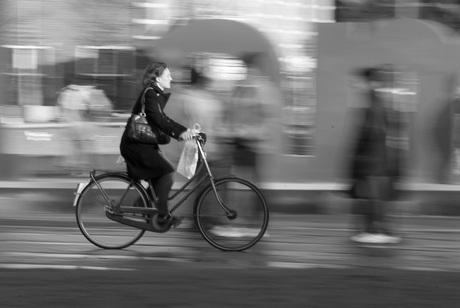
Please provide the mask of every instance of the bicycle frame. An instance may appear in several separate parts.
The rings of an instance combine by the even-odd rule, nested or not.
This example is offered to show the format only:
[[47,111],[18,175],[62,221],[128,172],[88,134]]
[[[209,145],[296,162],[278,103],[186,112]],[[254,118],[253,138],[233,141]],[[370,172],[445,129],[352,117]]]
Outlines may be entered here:
[[[200,142],[200,138],[195,138],[197,144],[199,156],[199,162],[195,174],[174,193],[168,197],[168,201],[174,200],[180,194],[190,185],[195,182],[200,175],[201,169],[206,168],[207,175],[198,181],[196,182],[196,186],[185,194],[170,210],[171,214],[175,212],[198,188],[202,183],[208,180],[212,186],[218,204],[223,208],[228,215],[232,215],[231,211],[227,208],[217,192],[213,175],[206,158],[206,153]],[[96,170],[90,171],[90,177],[100,191],[108,206],[112,207],[112,213],[127,213],[153,215],[157,213],[157,210],[155,206],[158,201],[155,193],[149,180],[148,180],[150,192],[152,193],[153,198],[149,196],[146,189],[143,185],[139,185],[143,193],[150,205],[154,205],[153,207],[145,208],[130,206],[120,206],[123,202],[130,188],[140,181],[131,179],[131,181],[127,189],[121,197],[117,205],[113,205],[111,201],[98,181],[96,174]],[[149,228],[145,228],[136,223],[138,228],[147,229],[153,231]],[[80,185],[76,194],[78,195],[80,190]]]
[[200,184],[209,179],[210,184],[212,185],[215,196],[220,206],[225,210],[227,214],[231,214],[231,213],[224,204],[216,190],[214,178],[208,163],[206,159],[206,153],[198,140],[196,140],[197,145],[199,154],[199,160],[200,164],[197,167],[195,174],[180,188],[171,196],[167,200],[172,200],[174,199],[187,188],[190,184],[194,182],[196,178],[200,175],[201,170],[205,167],[207,172],[207,176],[203,177],[202,179],[198,181],[194,189],[185,194],[175,205],[170,211],[172,213],[179,208],[188,197],[193,194]]
[[[251,182],[233,175],[228,175],[215,179],[208,163],[201,136],[195,136],[199,160],[196,173],[180,187],[168,195],[167,199],[177,201],[168,213],[172,214],[194,193],[193,219],[200,233],[209,244],[221,250],[228,251],[241,251],[252,247],[263,237],[268,225],[269,216],[268,205],[261,191]],[[135,243],[148,231],[159,233],[164,233],[180,224],[181,218],[169,215],[162,219],[158,219],[159,211],[156,207],[159,203],[152,184],[149,180],[149,188],[143,181],[130,178],[127,172],[115,172],[99,170],[91,170],[90,175],[90,181],[85,185],[79,183],[76,194],[76,217],[78,226],[83,235],[92,243],[99,247],[109,249],[119,249],[127,247]]]

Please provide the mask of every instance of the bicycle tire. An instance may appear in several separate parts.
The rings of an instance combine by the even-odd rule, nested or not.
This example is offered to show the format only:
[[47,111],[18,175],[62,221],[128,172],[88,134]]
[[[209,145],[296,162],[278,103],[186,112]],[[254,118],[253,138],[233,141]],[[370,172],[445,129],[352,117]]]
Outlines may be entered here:
[[[78,227],[87,240],[98,247],[106,249],[122,249],[134,244],[143,236],[145,230],[139,229],[119,223],[109,219],[106,215],[106,206],[110,206],[104,197],[96,182],[101,186],[112,205],[119,203],[122,196],[126,191],[122,206],[138,206],[147,207],[147,198],[141,184],[136,182],[130,187],[132,180],[125,175],[108,173],[100,175],[96,177],[96,181],[91,180],[83,190],[78,197],[76,205],[76,216]],[[150,219],[144,215],[133,215],[129,218],[145,221]]]
[[194,216],[195,222],[201,234],[206,241],[214,247],[224,251],[243,251],[255,245],[264,235],[268,227],[269,213],[267,203],[261,191],[253,184],[247,180],[235,177],[228,177],[219,179],[214,183],[219,196],[225,205],[235,217],[230,217],[218,202],[211,184],[206,187],[199,196],[194,207]]

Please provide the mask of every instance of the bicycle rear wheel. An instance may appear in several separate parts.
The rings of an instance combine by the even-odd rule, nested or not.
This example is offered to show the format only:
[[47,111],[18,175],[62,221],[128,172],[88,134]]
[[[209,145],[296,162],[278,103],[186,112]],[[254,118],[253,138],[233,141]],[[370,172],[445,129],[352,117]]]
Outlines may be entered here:
[[[147,207],[147,199],[140,184],[121,174],[104,174],[97,177],[96,179],[101,188],[98,187],[95,181],[91,181],[83,190],[78,198],[76,206],[76,217],[79,229],[82,233],[90,242],[99,247],[107,249],[121,249],[129,246],[137,242],[143,235],[145,230],[139,229],[122,224],[109,219],[106,215],[106,210],[113,209],[114,205],[127,206],[134,206]],[[147,222],[149,218],[144,215],[138,214],[133,214],[128,218]]]
[[197,200],[194,211],[195,215],[195,221],[204,239],[213,246],[224,251],[241,251],[249,248],[256,244],[263,236],[268,226],[269,214],[267,203],[263,195],[259,189],[249,181],[234,177],[227,177],[219,180],[215,182],[217,193],[225,208],[219,204],[211,184],[205,188]]

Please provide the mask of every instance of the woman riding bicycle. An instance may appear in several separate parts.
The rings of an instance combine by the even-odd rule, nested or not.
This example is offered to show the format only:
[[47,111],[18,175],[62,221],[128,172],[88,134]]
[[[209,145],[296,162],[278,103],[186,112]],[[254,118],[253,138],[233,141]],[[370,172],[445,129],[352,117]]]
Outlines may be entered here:
[[[158,222],[163,223],[170,221],[174,224],[175,217],[170,217],[168,206],[168,196],[173,184],[174,180],[173,176],[175,171],[175,167],[165,156],[158,145],[141,143],[128,139],[125,128],[121,141],[120,148],[121,154],[126,161],[128,174],[132,179],[146,180],[150,180],[153,189],[158,199]],[[195,134],[189,129],[169,118],[163,111],[171,93],[165,93],[164,90],[170,88],[172,79],[169,69],[165,63],[159,62],[149,65],[145,70],[141,81],[143,89],[132,109],[132,114],[139,114],[141,110],[142,98],[145,91],[145,113],[149,123],[154,123],[167,134],[178,141],[183,140],[191,140]]]

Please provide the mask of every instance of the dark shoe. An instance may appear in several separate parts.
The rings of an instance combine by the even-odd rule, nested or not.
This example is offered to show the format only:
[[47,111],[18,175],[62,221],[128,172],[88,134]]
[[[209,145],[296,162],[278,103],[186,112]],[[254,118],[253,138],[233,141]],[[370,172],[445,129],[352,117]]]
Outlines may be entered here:
[[169,214],[163,215],[159,214],[157,217],[157,223],[160,225],[169,224],[174,227],[180,225],[183,219],[183,217],[179,217],[173,216]]
[[166,214],[158,214],[157,218],[156,220],[158,224],[163,225],[161,224],[166,224],[169,220],[171,216],[172,215]]
[[180,225],[182,223],[183,217],[177,217],[173,216],[171,219],[171,221],[169,222],[172,227],[176,227]]

